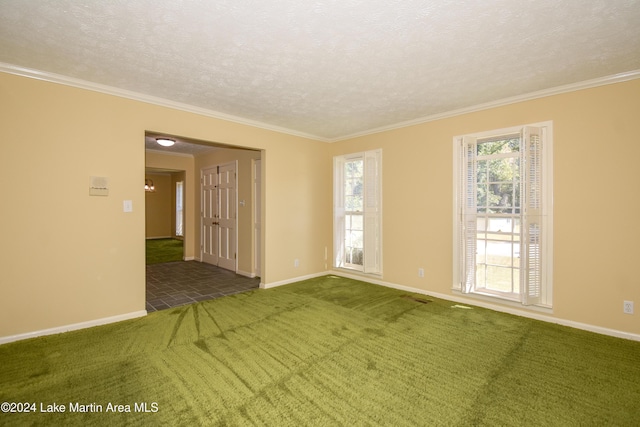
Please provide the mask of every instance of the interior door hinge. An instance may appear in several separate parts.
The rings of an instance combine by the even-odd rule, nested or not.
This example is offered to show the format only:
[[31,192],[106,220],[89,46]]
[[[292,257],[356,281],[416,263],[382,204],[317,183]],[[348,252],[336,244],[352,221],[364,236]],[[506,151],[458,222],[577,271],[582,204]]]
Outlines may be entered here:
[[237,259],[237,253],[234,253],[234,259]]

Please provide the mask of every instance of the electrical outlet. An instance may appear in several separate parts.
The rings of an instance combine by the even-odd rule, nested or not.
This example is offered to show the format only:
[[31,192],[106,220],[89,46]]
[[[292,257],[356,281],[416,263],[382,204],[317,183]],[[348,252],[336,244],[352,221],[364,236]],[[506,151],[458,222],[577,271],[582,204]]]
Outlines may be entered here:
[[423,278],[424,276],[424,270],[423,268],[419,268],[418,271],[418,277]]
[[624,301],[623,304],[623,312],[626,314],[633,314],[634,312],[634,302],[632,301]]
[[297,267],[295,268],[299,267],[299,259],[295,259],[294,262],[294,267]]

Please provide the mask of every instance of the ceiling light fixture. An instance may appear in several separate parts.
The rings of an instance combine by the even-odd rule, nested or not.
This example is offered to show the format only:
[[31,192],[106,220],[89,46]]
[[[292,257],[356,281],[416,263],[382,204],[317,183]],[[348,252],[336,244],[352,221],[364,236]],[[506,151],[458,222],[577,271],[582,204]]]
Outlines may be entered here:
[[164,138],[156,138],[156,142],[161,145],[167,147],[169,147],[175,144],[176,141],[172,139]]
[[155,187],[152,179],[145,179],[145,187],[144,187],[146,192],[153,192],[155,191]]

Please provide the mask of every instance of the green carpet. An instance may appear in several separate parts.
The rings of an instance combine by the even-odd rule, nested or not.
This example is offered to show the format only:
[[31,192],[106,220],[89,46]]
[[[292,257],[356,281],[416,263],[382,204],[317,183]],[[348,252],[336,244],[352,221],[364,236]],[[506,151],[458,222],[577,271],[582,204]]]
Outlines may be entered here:
[[[37,413],[0,413],[0,423],[15,425],[108,425],[341,426],[475,426],[640,426],[640,342],[614,338],[474,307],[460,308],[455,303],[331,276],[327,276],[272,289],[259,290],[153,313],[144,318],[0,346],[0,402],[36,402]],[[41,413],[40,408],[54,403],[66,405],[66,413]],[[79,404],[102,408],[102,412],[87,413],[69,412]],[[131,413],[107,412],[109,405],[130,405]],[[137,412],[145,402],[148,412]]]
[[182,261],[183,259],[183,241],[178,239],[167,238],[165,239],[146,239],[146,265],[167,262]]

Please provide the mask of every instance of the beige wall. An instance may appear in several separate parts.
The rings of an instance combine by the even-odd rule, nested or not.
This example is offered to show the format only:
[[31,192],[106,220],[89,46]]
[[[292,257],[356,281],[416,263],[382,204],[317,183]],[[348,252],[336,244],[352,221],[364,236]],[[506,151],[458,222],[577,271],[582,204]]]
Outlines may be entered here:
[[[640,182],[640,169],[636,164],[640,154],[640,138],[635,126],[640,110],[640,79],[510,105],[354,139],[331,145],[332,156],[376,148],[383,148],[383,231],[384,281],[452,296],[453,170],[453,137],[458,135],[550,120],[554,127],[554,254],[553,317],[638,334],[640,330],[639,314],[632,315],[622,314],[623,300],[640,301],[640,286],[636,266],[640,253],[637,244],[640,238],[638,186]],[[417,270],[425,267],[425,278],[418,278]]]
[[[144,191],[145,159],[144,142],[145,130],[264,150],[265,196],[274,195],[265,202],[265,218],[271,221],[264,238],[265,262],[262,281],[271,283],[321,271],[323,248],[331,239],[329,226],[316,227],[330,217],[319,208],[330,203],[330,188],[326,190],[324,176],[329,159],[326,144],[288,135],[72,87],[0,73],[0,116],[3,139],[0,174],[0,193],[16,207],[4,210],[0,227],[3,243],[0,256],[0,338],[140,312],[145,308],[145,240]],[[108,197],[93,197],[89,195],[89,176],[104,176],[110,178],[110,192]],[[289,202],[302,185],[308,189],[306,195]],[[132,200],[133,212],[123,213],[123,200]],[[292,261],[295,255],[303,258],[301,266],[295,270]],[[147,166],[164,167],[152,162],[147,155]],[[187,226],[194,227],[194,220],[187,217]],[[193,180],[187,176],[187,185],[193,189]],[[187,206],[194,206],[194,200],[187,200]],[[290,215],[299,217],[291,222]]]
[[[328,144],[71,87],[0,73],[0,117],[3,133],[0,191],[13,208],[4,210],[0,230],[3,240],[0,271],[0,338],[144,310],[144,218],[145,130],[201,140],[263,150],[263,284],[274,284],[326,271],[325,247],[331,258],[332,226],[332,156],[372,148],[383,148],[384,281],[451,296],[452,264],[452,137],[457,135],[549,120],[554,122],[554,241],[554,317],[640,335],[639,315],[623,315],[622,300],[640,301],[640,288],[634,264],[640,256],[636,243],[639,239],[637,186],[640,174],[634,160],[640,157],[640,142],[634,127],[640,106],[640,79],[510,105],[332,144]],[[175,166],[175,157],[147,153],[145,166],[186,171],[187,229],[185,257],[195,252],[198,211],[195,191],[199,172],[193,159],[184,160],[186,166]],[[88,196],[89,176],[109,176],[110,192],[108,197]],[[133,200],[133,213],[122,212],[123,200]],[[425,267],[425,278],[417,278],[417,268]]]
[[145,228],[146,238],[165,238],[173,236],[175,230],[172,226],[172,216],[173,206],[172,199],[174,199],[172,183],[172,176],[167,173],[162,174],[154,173],[146,173],[144,178],[153,180],[155,191],[151,192],[145,192]]

